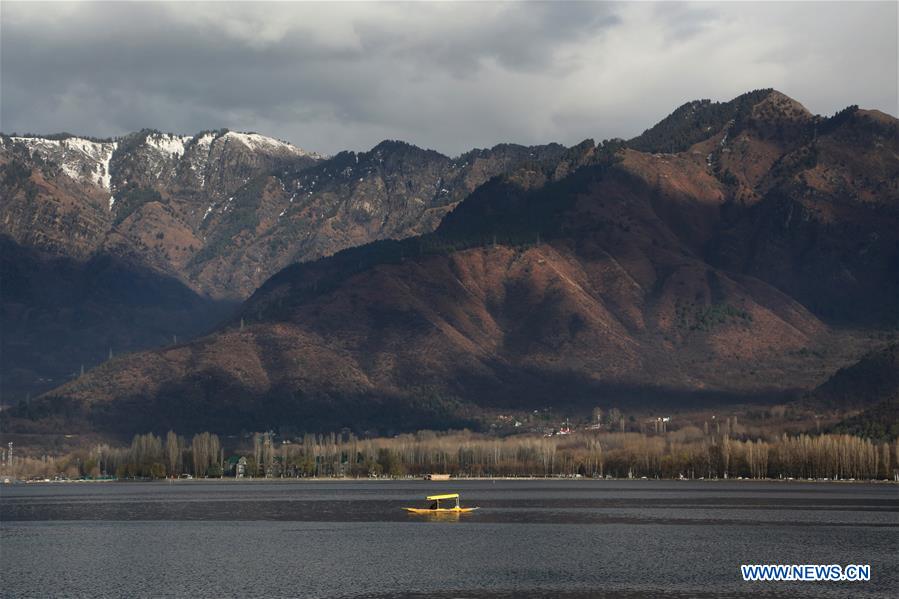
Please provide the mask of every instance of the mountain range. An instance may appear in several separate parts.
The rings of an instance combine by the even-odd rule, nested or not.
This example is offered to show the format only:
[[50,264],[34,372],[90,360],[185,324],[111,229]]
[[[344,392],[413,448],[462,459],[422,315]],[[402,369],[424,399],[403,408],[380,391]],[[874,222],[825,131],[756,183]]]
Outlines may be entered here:
[[2,303],[3,397],[7,402],[44,391],[114,355],[188,338],[210,329],[272,274],[295,261],[315,259],[375,239],[403,237],[432,230],[446,212],[481,183],[522,163],[560,155],[565,148],[556,144],[531,148],[506,144],[487,150],[475,150],[455,159],[399,142],[385,141],[366,153],[343,152],[329,159],[257,133],[205,132],[189,137],[146,130],[116,139],[87,139],[64,134],[49,136],[0,136],[0,244],[0,275],[5,281]]
[[774,90],[756,90],[728,102],[691,101],[633,140],[530,147],[502,145],[452,158],[400,142],[385,141],[368,152],[324,157],[260,135],[221,131],[181,137],[145,131],[115,140],[5,136],[0,147],[3,260],[3,339],[4,396],[54,387],[81,360],[89,371],[7,411],[7,426],[23,431],[262,430],[286,425],[304,430],[405,430],[475,424],[485,412],[547,407],[576,411],[599,405],[684,407],[716,403],[782,401],[820,387],[831,375],[892,340],[899,315],[899,126],[893,116],[852,106],[829,118],[812,115],[798,102]]

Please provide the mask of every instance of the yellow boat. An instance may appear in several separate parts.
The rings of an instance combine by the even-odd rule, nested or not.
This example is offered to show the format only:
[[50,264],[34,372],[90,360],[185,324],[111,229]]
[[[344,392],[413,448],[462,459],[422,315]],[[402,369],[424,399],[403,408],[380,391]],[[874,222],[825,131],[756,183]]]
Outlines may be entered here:
[[[458,514],[471,512],[478,509],[478,507],[461,507],[459,503],[459,494],[444,494],[440,495],[427,496],[425,500],[433,502],[429,508],[422,508],[404,507],[403,509],[410,513],[417,514]],[[455,500],[453,507],[442,507],[441,502],[449,502]]]

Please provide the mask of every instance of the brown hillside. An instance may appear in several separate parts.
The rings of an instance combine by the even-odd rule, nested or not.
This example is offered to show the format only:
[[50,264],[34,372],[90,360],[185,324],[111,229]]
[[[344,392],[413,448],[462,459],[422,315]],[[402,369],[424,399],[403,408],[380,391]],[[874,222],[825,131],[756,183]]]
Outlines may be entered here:
[[[897,317],[895,265],[899,263],[899,217],[893,189],[898,172],[894,118],[873,118],[853,108],[828,119],[810,116],[800,105],[769,89],[724,104],[690,103],[628,146],[589,143],[511,168],[507,175],[487,181],[444,216],[435,232],[399,241],[381,241],[285,268],[262,285],[228,323],[210,335],[181,346],[117,358],[15,413],[19,427],[39,426],[44,414],[65,411],[78,426],[118,431],[157,428],[234,430],[272,427],[385,429],[459,425],[486,408],[556,407],[577,410],[599,404],[684,406],[699,402],[774,400],[812,388],[872,346],[870,337],[842,327],[882,327]],[[254,199],[263,209],[280,186],[269,180]],[[311,185],[310,169],[284,186]],[[640,152],[653,146],[683,148],[678,153]],[[356,197],[338,210],[355,210]],[[415,199],[398,194],[400,204]]]

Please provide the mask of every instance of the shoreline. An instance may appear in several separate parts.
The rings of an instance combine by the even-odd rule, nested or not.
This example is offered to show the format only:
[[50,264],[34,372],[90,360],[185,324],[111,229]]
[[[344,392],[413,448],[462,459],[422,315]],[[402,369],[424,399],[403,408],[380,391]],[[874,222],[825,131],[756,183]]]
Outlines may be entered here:
[[246,484],[263,482],[280,484],[373,482],[388,483],[413,482],[430,483],[437,487],[441,483],[451,484],[455,482],[478,481],[508,482],[523,481],[596,482],[594,483],[619,482],[649,483],[654,482],[710,483],[721,483],[736,482],[740,483],[829,484],[899,484],[898,480],[882,479],[833,479],[765,478],[761,479],[745,478],[704,478],[690,479],[668,478],[612,478],[523,476],[521,477],[461,477],[437,481],[428,480],[420,477],[394,478],[311,477],[297,478],[258,478],[246,477],[240,478],[224,477],[220,478],[164,479],[84,479],[62,480],[30,480],[0,481],[0,486],[27,485],[44,484],[48,485],[63,484],[103,483],[116,484],[143,483],[170,484]]

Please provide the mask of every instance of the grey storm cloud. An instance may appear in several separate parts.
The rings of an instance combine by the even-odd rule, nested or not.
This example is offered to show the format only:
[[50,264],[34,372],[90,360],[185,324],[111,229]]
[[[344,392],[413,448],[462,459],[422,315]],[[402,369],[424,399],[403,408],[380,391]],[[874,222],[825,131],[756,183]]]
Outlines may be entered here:
[[0,6],[0,128],[5,132],[68,132],[108,137],[144,128],[185,133],[214,128],[258,131],[322,153],[369,148],[384,138],[401,139],[452,154],[501,142],[574,144],[582,139],[635,136],[684,102],[698,97],[726,100],[754,88],[775,87],[825,115],[851,104],[897,113],[897,3],[606,3],[598,2],[318,3],[18,2],[6,0]]

